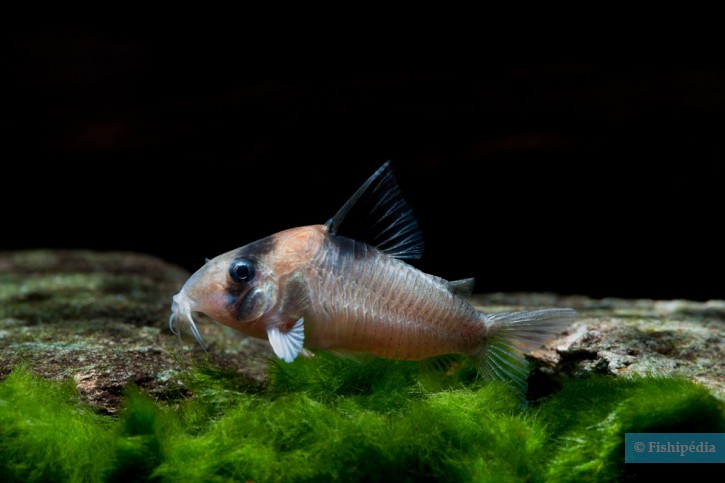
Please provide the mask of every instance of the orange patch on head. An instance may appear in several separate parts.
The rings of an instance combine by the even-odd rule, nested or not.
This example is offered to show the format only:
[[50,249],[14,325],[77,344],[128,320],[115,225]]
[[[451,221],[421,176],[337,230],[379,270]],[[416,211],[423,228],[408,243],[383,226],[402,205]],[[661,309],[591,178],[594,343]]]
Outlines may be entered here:
[[286,230],[276,235],[277,242],[276,243],[277,268],[283,271],[287,271],[292,269],[311,260],[319,251],[323,245],[326,233],[326,228],[322,225],[313,225]]

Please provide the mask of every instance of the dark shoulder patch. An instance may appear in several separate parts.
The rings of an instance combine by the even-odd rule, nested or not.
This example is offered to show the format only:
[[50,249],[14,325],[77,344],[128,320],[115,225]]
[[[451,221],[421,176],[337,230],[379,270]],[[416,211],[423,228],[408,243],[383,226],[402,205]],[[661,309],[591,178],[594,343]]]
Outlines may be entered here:
[[286,315],[295,319],[301,317],[309,305],[309,289],[303,277],[299,276],[291,276],[285,281],[281,291],[282,297],[280,304],[280,311]]
[[330,241],[337,250],[338,256],[343,260],[352,260],[360,262],[361,261],[368,260],[373,254],[372,248],[368,244],[343,236],[329,236]]

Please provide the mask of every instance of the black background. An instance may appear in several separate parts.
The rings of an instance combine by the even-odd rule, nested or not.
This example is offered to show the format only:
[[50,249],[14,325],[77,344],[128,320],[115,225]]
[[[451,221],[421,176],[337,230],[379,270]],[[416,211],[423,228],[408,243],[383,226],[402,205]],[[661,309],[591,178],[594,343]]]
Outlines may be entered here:
[[723,278],[723,144],[725,137],[725,69],[721,66],[556,64],[486,65],[460,71],[448,67],[347,73],[264,70],[231,39],[162,37],[99,29],[58,28],[21,30],[11,35],[5,157],[2,178],[3,212],[1,250],[47,247],[137,251],[155,255],[193,271],[211,257],[288,227],[325,222],[373,171],[390,159],[403,191],[420,220],[427,245],[419,268],[449,279],[476,276],[476,291],[548,291],[595,296],[708,299],[725,297]]

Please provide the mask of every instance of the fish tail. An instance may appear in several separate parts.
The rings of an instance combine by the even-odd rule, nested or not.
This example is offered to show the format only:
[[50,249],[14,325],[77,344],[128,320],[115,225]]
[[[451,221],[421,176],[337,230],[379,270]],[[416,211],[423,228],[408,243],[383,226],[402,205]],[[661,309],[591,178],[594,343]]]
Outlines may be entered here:
[[485,339],[472,356],[477,363],[479,370],[485,378],[504,380],[523,390],[526,390],[529,365],[524,355],[540,348],[543,343],[558,334],[575,320],[576,311],[566,308],[557,308],[533,311],[490,314],[479,314],[488,329]]

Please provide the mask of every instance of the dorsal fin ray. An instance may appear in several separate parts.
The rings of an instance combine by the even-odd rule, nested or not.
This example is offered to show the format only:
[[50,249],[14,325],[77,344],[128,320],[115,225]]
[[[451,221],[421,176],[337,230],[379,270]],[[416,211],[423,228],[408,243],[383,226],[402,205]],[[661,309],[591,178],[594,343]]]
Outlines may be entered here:
[[419,259],[422,255],[424,243],[419,225],[410,207],[404,198],[390,167],[390,161],[387,161],[363,184],[326,224],[329,234],[343,236],[370,244],[391,256],[401,259]]

